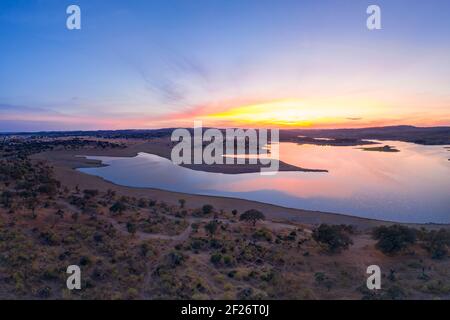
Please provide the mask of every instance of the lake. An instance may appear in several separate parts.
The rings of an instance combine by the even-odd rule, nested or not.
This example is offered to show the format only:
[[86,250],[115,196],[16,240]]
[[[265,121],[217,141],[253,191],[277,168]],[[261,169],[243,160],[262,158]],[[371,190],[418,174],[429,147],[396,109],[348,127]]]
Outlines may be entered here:
[[100,160],[107,166],[94,168],[80,168],[79,171],[101,177],[116,184],[134,187],[146,187],[186,193],[240,198],[268,203],[287,207],[331,212],[398,222],[437,223],[450,223],[450,151],[441,146],[427,146],[395,141],[383,141],[381,145],[388,144],[397,148],[401,152],[388,152],[366,151],[353,147],[334,146],[300,145],[293,143],[280,143],[280,160],[299,167],[330,170],[326,172],[280,172],[272,176],[263,176],[258,173],[242,174],[226,174],[197,171],[175,165],[169,160],[152,154],[140,153],[135,157],[117,157],[87,156],[88,159]]

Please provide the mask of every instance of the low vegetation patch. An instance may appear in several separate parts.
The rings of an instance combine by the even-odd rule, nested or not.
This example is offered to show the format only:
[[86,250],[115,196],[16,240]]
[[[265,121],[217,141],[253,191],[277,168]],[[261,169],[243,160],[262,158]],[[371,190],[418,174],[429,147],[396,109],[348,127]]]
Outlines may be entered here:
[[379,250],[386,254],[395,254],[405,249],[416,242],[416,230],[414,229],[399,225],[393,225],[391,226],[382,226],[378,227],[373,230],[373,238],[378,241],[376,245]]
[[333,253],[338,252],[344,249],[348,249],[349,246],[353,244],[353,242],[349,236],[348,227],[341,225],[334,225],[322,224],[313,231],[313,239],[327,247],[328,251]]

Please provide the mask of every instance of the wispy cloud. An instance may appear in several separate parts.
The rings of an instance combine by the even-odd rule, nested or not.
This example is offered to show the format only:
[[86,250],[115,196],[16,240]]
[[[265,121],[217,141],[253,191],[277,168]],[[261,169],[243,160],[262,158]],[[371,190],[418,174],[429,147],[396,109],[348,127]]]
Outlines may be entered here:
[[153,102],[155,101],[170,112],[185,110],[198,103],[198,97],[204,96],[211,91],[212,82],[211,78],[211,74],[205,64],[200,62],[200,60],[190,56],[178,53],[173,49],[169,49],[156,45],[157,52],[151,52],[158,58],[152,57],[159,61],[157,69],[153,61],[150,63],[144,59],[131,54],[124,57],[126,63],[142,82],[144,88],[149,95],[148,100]]

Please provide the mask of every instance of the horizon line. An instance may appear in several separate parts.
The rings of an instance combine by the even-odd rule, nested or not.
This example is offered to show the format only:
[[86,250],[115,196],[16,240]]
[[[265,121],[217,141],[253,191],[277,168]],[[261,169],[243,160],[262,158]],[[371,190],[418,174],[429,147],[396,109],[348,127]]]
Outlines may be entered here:
[[[185,129],[192,129],[195,127],[162,127],[160,128],[140,128],[118,129],[111,129],[71,130],[50,130],[28,131],[0,131],[0,135],[11,135],[15,134],[20,135],[28,134],[51,133],[61,133],[84,132],[106,132],[110,131],[114,132],[127,131],[155,131],[162,130]],[[293,131],[297,130],[306,131],[319,131],[342,130],[355,130],[370,129],[393,128],[407,127],[419,129],[430,129],[435,128],[450,129],[450,125],[432,126],[419,126],[404,124],[402,125],[371,126],[365,127],[360,127],[330,128],[262,128],[252,128],[255,129],[277,129],[281,131]],[[202,128],[229,129],[252,129],[247,127],[220,127],[206,126]]]

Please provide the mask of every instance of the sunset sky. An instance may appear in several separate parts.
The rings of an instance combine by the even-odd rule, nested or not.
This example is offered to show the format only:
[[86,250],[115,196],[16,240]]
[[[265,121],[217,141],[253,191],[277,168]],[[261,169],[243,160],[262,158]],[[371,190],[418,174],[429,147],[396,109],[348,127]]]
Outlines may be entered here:
[[[374,0],[292,0],[148,0],[144,1],[86,0],[0,0],[0,132],[51,130],[149,128],[192,126],[194,120],[202,120],[205,126],[218,126],[310,128],[356,127],[407,124],[423,126],[450,125],[450,1],[446,0]],[[369,4],[379,4],[382,14],[382,30],[370,31],[366,28],[366,9]],[[71,4],[80,5],[82,13],[82,30],[66,30],[66,7]]]

